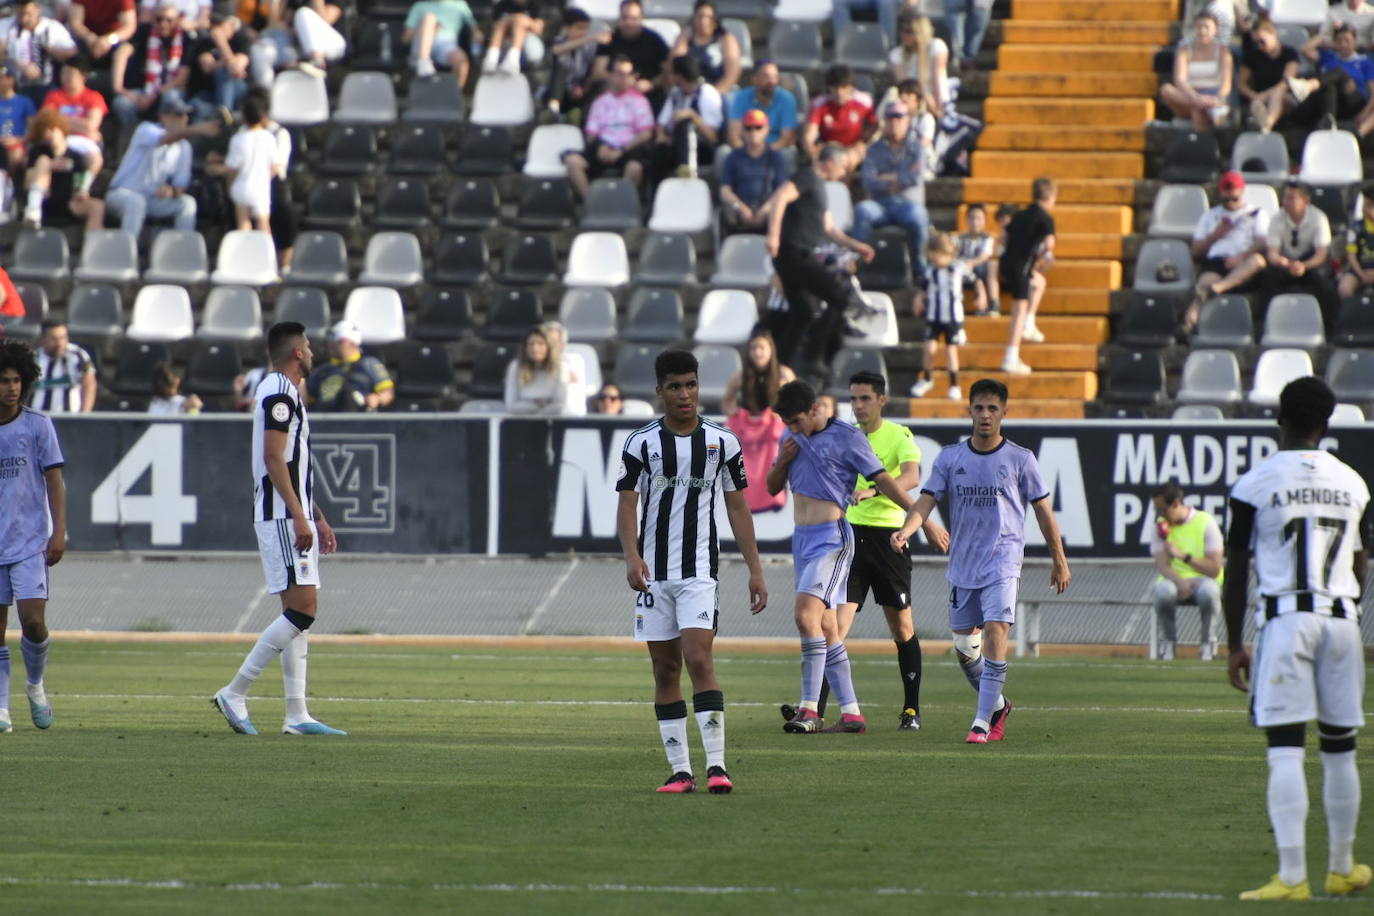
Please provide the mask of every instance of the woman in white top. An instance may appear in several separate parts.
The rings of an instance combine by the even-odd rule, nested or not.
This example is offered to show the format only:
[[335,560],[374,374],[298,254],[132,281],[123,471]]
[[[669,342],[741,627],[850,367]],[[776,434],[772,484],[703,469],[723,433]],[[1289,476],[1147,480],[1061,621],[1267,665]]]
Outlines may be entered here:
[[567,374],[559,355],[542,329],[534,327],[525,337],[520,355],[509,364],[505,382],[505,404],[508,412],[522,414],[562,415],[566,402]]
[[926,107],[938,117],[944,114],[947,106],[953,107],[953,88],[947,75],[949,52],[948,45],[943,39],[934,36],[933,26],[926,16],[903,14],[898,30],[899,44],[889,54],[894,84],[910,79],[918,80],[926,92]]
[[573,352],[568,350],[566,329],[559,321],[551,320],[545,322],[540,326],[552,350],[551,358],[555,364],[561,365],[565,381],[563,414],[570,416],[582,416],[587,414],[588,381],[589,377],[585,359],[581,353]]
[[1229,47],[1223,45],[1217,40],[1218,26],[1216,19],[1209,12],[1202,12],[1194,20],[1193,39],[1180,43],[1175,52],[1173,81],[1161,89],[1162,100],[1179,117],[1191,119],[1195,129],[1201,131],[1212,130],[1229,112],[1227,101],[1231,93],[1233,60]]

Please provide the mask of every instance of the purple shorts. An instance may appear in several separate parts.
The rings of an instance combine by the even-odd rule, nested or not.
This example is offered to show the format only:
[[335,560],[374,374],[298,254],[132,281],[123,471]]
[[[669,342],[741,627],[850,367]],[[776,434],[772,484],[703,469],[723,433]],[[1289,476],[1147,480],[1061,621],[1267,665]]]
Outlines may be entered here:
[[48,595],[48,569],[45,552],[41,552],[11,564],[0,566],[0,606],[7,606],[18,600],[37,599],[46,599]]
[[949,597],[949,611],[950,629],[955,631],[981,627],[987,622],[1003,622],[1014,625],[1019,582],[1019,578],[1006,578],[979,588],[967,588],[951,586]]

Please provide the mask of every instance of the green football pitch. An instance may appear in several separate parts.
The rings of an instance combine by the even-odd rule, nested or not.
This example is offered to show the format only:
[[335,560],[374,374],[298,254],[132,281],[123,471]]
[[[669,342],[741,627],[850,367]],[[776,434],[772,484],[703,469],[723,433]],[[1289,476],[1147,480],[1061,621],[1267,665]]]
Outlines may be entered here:
[[[342,739],[281,736],[281,677],[269,668],[250,707],[262,736],[234,736],[207,701],[242,659],[244,645],[55,643],[47,679],[57,721],[47,733],[29,725],[16,650],[15,733],[0,737],[7,796],[0,845],[0,912],[18,914],[207,913],[796,913],[800,912],[1183,913],[1241,910],[1234,893],[1265,881],[1275,866],[1264,803],[1266,771],[1262,736],[1244,722],[1244,697],[1225,684],[1224,664],[1046,658],[1012,662],[1007,689],[1018,707],[1001,745],[964,745],[975,697],[949,656],[926,657],[922,732],[895,731],[900,687],[891,654],[855,656],[855,678],[871,726],[867,735],[784,735],[776,704],[796,699],[798,663],[794,655],[723,653],[717,668],[726,697],[732,795],[661,796],[652,789],[668,775],[652,711],[647,659],[639,652],[315,645],[311,654],[312,711],[352,734]],[[1319,891],[1327,854],[1315,736],[1309,736],[1309,870]],[[1356,858],[1374,860],[1374,817],[1366,803]],[[698,775],[705,767],[694,722],[690,731]],[[1368,751],[1360,764],[1366,786],[1374,786]],[[1368,911],[1367,898],[1339,911]]]

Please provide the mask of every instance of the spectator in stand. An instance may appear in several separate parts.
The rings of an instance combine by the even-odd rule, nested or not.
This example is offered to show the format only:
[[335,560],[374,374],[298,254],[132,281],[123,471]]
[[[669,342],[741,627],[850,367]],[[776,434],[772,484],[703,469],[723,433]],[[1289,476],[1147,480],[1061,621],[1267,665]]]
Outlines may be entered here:
[[613,383],[605,383],[595,396],[595,406],[594,413],[599,415],[614,416],[622,415],[624,411],[624,401],[621,389]]
[[767,143],[771,149],[783,151],[793,148],[797,139],[798,117],[797,100],[791,91],[780,86],[780,73],[776,64],[766,59],[756,62],[751,79],[752,86],[738,89],[731,98],[728,131],[728,143],[736,149],[744,144],[742,120],[747,112],[758,109],[764,112],[768,123]]
[[[488,73],[496,72],[499,68],[509,74],[518,75],[521,71],[522,55],[529,58],[532,64],[542,60],[543,47],[541,38],[545,24],[536,0],[498,0],[493,11],[494,23],[483,64],[483,72]],[[509,45],[503,60],[501,56],[502,47]]]
[[25,139],[28,122],[36,113],[34,104],[28,97],[17,93],[18,69],[16,65],[6,62],[0,64],[0,143],[6,151],[7,165],[10,171],[15,173],[26,164]]
[[785,157],[767,144],[768,124],[767,114],[755,108],[743,116],[744,145],[727,154],[719,175],[721,210],[726,230],[732,232],[761,232],[766,228],[767,216],[763,206],[772,194],[790,176]]
[[697,60],[703,78],[714,86],[723,98],[737,87],[741,71],[741,48],[736,38],[722,26],[716,6],[712,0],[697,0],[691,20],[680,33],[671,52],[673,58],[687,56]]
[[1242,100],[1248,102],[1250,115],[1256,128],[1263,131],[1270,131],[1282,117],[1291,111],[1296,104],[1288,87],[1288,81],[1296,78],[1301,63],[1296,50],[1281,43],[1275,26],[1268,19],[1259,21],[1252,30],[1243,36],[1239,76],[1237,88]]
[[1032,370],[1019,356],[1021,342],[1040,343],[1045,339],[1036,322],[1038,307],[1047,288],[1047,274],[1053,265],[1056,233],[1052,212],[1057,202],[1057,186],[1049,177],[1038,177],[1032,183],[1032,204],[1014,215],[1009,221],[1003,234],[1003,251],[999,262],[1000,282],[1010,294],[1012,305],[1008,331],[1008,343],[1002,367],[1004,372],[1014,375],[1028,375]]
[[408,10],[402,38],[411,46],[411,61],[417,78],[428,78],[436,75],[436,65],[445,65],[450,68],[460,89],[466,86],[470,65],[469,49],[472,42],[482,40],[482,35],[469,5],[463,0],[418,0]]
[[975,312],[980,315],[998,311],[998,290],[995,273],[991,268],[995,267],[996,237],[987,231],[987,217],[985,207],[980,203],[969,203],[964,211],[968,231],[959,235],[957,239],[957,256],[967,269],[965,289],[973,289],[975,296]]
[[1321,34],[1303,45],[1302,54],[1316,64],[1321,75],[1316,79],[1294,80],[1288,83],[1297,103],[1293,118],[1296,123],[1306,125],[1317,123],[1321,127],[1334,129],[1338,120],[1354,120],[1357,134],[1363,137],[1374,129],[1374,61],[1357,52],[1356,31],[1348,25],[1339,25],[1334,28],[1331,47],[1326,47],[1326,40]]
[[834,0],[832,7],[832,35],[837,39],[851,23],[853,11],[875,12],[878,23],[887,37],[889,46],[897,43],[898,14],[901,0]]
[[163,4],[154,23],[140,27],[134,38],[116,49],[111,73],[116,92],[111,107],[125,137],[142,120],[158,109],[158,104],[165,94],[179,102],[183,102],[190,75],[191,51],[190,37],[180,28],[181,15],[178,8],[171,4]]
[[885,96],[880,107],[890,101],[898,101],[903,104],[911,115],[912,134],[925,150],[925,176],[928,180],[935,178],[934,164],[935,160],[934,146],[938,122],[930,112],[930,98],[917,79],[907,78],[893,86]]
[[552,349],[552,358],[555,364],[563,365],[566,381],[564,392],[565,401],[561,413],[567,416],[585,416],[587,412],[587,383],[588,375],[585,358],[579,353],[569,351],[566,329],[558,320],[550,320],[539,325]]
[[593,61],[599,46],[599,35],[591,30],[591,20],[586,12],[576,7],[569,7],[562,15],[562,29],[556,37],[550,50],[552,63],[544,98],[546,107],[555,114],[566,118],[574,111],[582,109],[587,101]]
[[901,102],[893,101],[884,106],[881,136],[868,149],[861,168],[861,183],[869,199],[858,203],[854,209],[853,238],[868,243],[877,228],[891,224],[899,226],[906,232],[913,267],[919,276],[925,262],[925,246],[930,224],[929,215],[925,206],[924,179],[924,148],[912,132],[909,112]]
[[791,370],[779,362],[771,333],[756,329],[747,343],[747,358],[741,371],[733,374],[727,384],[722,401],[722,412],[727,415],[726,426],[739,437],[743,453],[746,477],[750,484],[744,492],[751,512],[777,511],[786,504],[786,493],[768,494],[766,482],[767,471],[776,459],[785,425],[771,407],[776,400],[778,388],[796,378]]
[[1319,32],[1320,36],[1328,46],[1334,41],[1335,30],[1341,25],[1348,25],[1354,29],[1357,47],[1367,49],[1374,47],[1374,7],[1362,0],[1338,0],[1327,8],[1325,20]]
[[79,48],[91,61],[94,69],[108,72],[112,67],[113,53],[120,45],[133,37],[138,26],[134,0],[71,0],[66,6],[65,19],[66,26],[75,39]]
[[343,13],[342,7],[319,0],[298,0],[299,4],[292,18],[292,24],[302,57],[301,64],[303,70],[312,66],[321,75],[329,63],[342,59],[347,51],[347,41],[338,29]]
[[54,109],[44,109],[29,121],[27,151],[29,168],[26,176],[27,198],[24,214],[25,226],[36,229],[50,222],[64,223],[72,216],[85,221],[85,231],[90,232],[103,228],[105,209],[103,201],[92,197],[89,192],[95,178],[84,155],[69,146],[67,119]]
[[180,394],[182,379],[167,362],[159,362],[152,367],[151,397],[146,413],[152,415],[171,416],[199,414],[203,406],[201,399],[195,394],[187,395]]
[[593,76],[599,80],[609,80],[617,57],[623,56],[631,60],[638,90],[650,100],[655,110],[663,100],[664,70],[669,50],[662,37],[652,30],[644,28],[641,0],[623,0],[619,7],[620,13],[616,28],[610,33],[598,37],[601,44],[593,64]]
[[43,103],[43,108],[56,110],[66,117],[69,129],[68,144],[74,151],[85,157],[88,172],[93,178],[100,174],[104,165],[101,128],[105,116],[109,110],[103,96],[87,86],[89,62],[78,56],[67,60],[62,66],[60,87],[49,92]]
[[633,62],[622,54],[612,61],[609,89],[594,100],[587,114],[584,130],[588,145],[584,152],[567,152],[564,158],[570,183],[579,195],[585,197],[590,180],[605,175],[620,174],[637,186],[641,184],[644,172],[643,160],[654,135],[655,123],[649,101],[638,87]]
[[1176,645],[1176,612],[1179,605],[1197,605],[1201,618],[1200,660],[1209,661],[1215,657],[1217,626],[1220,617],[1224,540],[1218,524],[1210,515],[1184,503],[1184,492],[1177,482],[1169,481],[1153,493],[1152,502],[1157,515],[1156,524],[1151,533],[1151,554],[1158,572],[1154,592],[1158,643],[1154,648],[1155,657],[1164,660],[1174,660]]
[[1161,99],[1179,117],[1191,119],[1196,131],[1211,131],[1229,112],[1227,101],[1231,94],[1233,58],[1230,48],[1217,41],[1217,21],[1210,13],[1202,12],[1194,19],[1192,41],[1179,43],[1175,51],[1172,81],[1161,89]]
[[836,64],[827,68],[825,80],[826,93],[813,101],[803,136],[803,148],[814,162],[822,145],[835,142],[846,150],[846,174],[852,173],[863,162],[867,149],[867,138],[875,125],[875,114],[871,97],[855,88],[852,72],[846,65]]
[[55,85],[57,76],[54,64],[59,64],[77,54],[76,44],[67,28],[56,20],[42,15],[42,8],[36,0],[19,0],[15,7],[14,15],[0,21],[0,57],[18,66],[20,75],[18,91],[29,97],[35,106],[40,106],[47,94]]
[[[1249,0],[1208,0],[1201,10],[1212,16],[1217,23],[1217,42],[1224,47],[1230,47],[1238,24],[1239,24],[1243,33],[1247,24],[1251,19]],[[1267,4],[1257,4],[1258,9],[1268,9]],[[1259,20],[1266,14],[1262,13],[1254,19]]]
[[[251,8],[253,21],[266,20],[258,30],[259,37],[250,49],[250,68],[254,84],[270,88],[276,70],[294,66],[311,74],[322,76],[328,63],[341,59],[347,51],[347,42],[336,27],[342,16],[341,7],[319,0],[280,0],[273,3],[263,14],[261,0]],[[289,22],[285,14],[293,8]],[[241,13],[239,19],[249,22]]]
[[193,152],[188,138],[217,136],[220,129],[219,121],[209,121],[192,126],[188,124],[189,106],[177,98],[164,98],[159,106],[159,121],[142,123],[136,128],[106,196],[106,205],[111,215],[120,219],[122,228],[139,238],[147,216],[171,220],[175,229],[195,229],[197,209],[195,198],[186,193],[191,181]]
[[236,16],[220,18],[193,41],[190,52],[190,71],[186,88],[187,100],[193,108],[194,120],[201,121],[220,117],[237,110],[248,91],[251,40]]
[[520,355],[509,364],[505,382],[505,404],[508,411],[516,414],[562,415],[565,407],[568,381],[566,369],[544,331],[537,327],[530,330],[524,339]]
[[912,398],[924,397],[934,385],[933,375],[940,339],[944,339],[946,347],[946,365],[949,386],[947,392],[947,399],[958,401],[963,397],[958,378],[959,366],[959,346],[968,341],[963,326],[965,318],[963,300],[968,278],[967,266],[957,258],[957,242],[951,234],[938,232],[930,240],[924,274],[912,305],[913,316],[925,318],[925,356],[922,368],[910,391]]
[[[182,14],[181,26],[186,32],[196,34],[208,31],[212,24],[212,0],[173,0]],[[146,24],[154,21],[163,0],[140,0],[137,15],[140,24]]]
[[90,412],[94,409],[98,386],[94,362],[84,349],[70,341],[66,323],[56,320],[47,320],[42,323],[38,348],[35,354],[39,369],[39,378],[31,388],[29,406],[46,414]]
[[1315,297],[1320,305],[1328,335],[1334,328],[1339,306],[1330,265],[1332,234],[1328,218],[1321,209],[1311,204],[1311,190],[1306,184],[1291,180],[1284,186],[1280,212],[1273,217],[1268,228],[1268,266],[1264,278],[1265,294],[1262,298],[1266,303],[1279,293],[1306,293]]
[[1338,293],[1342,298],[1352,296],[1374,285],[1374,191],[1366,187],[1362,198],[1361,217],[1347,229],[1346,266],[1339,279]]
[[1187,310],[1183,320],[1183,330],[1190,333],[1196,325],[1202,303],[1213,296],[1241,289],[1265,267],[1264,253],[1268,245],[1269,216],[1263,209],[1247,204],[1244,197],[1245,181],[1237,171],[1227,171],[1219,177],[1217,185],[1219,203],[1206,212],[1194,231],[1191,252],[1194,259],[1201,259],[1196,286],[1196,297]]
[[796,376],[790,368],[780,362],[772,333],[763,329],[754,329],[746,345],[746,358],[742,369],[732,374],[725,387],[722,397],[722,412],[728,416],[740,408],[757,415],[775,402],[778,390],[782,385],[794,380]]
[[329,343],[330,362],[314,369],[306,381],[306,388],[311,409],[340,412],[366,411],[371,412],[390,405],[395,399],[395,387],[383,363],[375,357],[364,355],[361,350],[362,335],[357,325],[349,321],[339,321],[331,328]]
[[243,127],[231,138],[225,165],[230,184],[229,195],[234,204],[237,229],[271,233],[272,187],[273,179],[281,177],[277,137],[270,131],[267,109],[256,96],[250,95],[243,101],[242,112]]
[[654,153],[655,176],[659,179],[670,176],[681,168],[693,177],[701,164],[713,165],[715,152],[724,124],[723,101],[715,86],[702,80],[697,59],[687,56],[672,59],[672,88],[660,111]]
[[945,9],[945,20],[949,35],[954,69],[966,71],[974,69],[977,56],[981,49],[987,27],[991,18],[993,0],[948,0]]
[[[265,127],[273,137],[276,147],[275,165],[271,186],[271,233],[277,249],[280,267],[286,268],[292,260],[294,242],[298,233],[296,210],[290,198],[290,189],[287,180],[293,149],[293,141],[289,130],[271,119],[269,113]],[[249,91],[248,98],[254,98],[263,111],[270,112],[270,93],[264,89],[256,87]]]
[[13,318],[22,319],[27,315],[27,309],[21,295],[15,287],[7,272],[0,266],[0,337],[4,336],[5,319]]

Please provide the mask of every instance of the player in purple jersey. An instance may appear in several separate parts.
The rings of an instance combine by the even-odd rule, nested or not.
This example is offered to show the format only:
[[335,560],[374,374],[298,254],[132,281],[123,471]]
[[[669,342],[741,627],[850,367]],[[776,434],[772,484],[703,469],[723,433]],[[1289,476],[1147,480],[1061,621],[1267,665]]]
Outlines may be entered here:
[[0,530],[6,533],[0,544],[0,733],[13,731],[9,712],[10,656],[4,640],[9,605],[15,602],[22,632],[21,647],[27,674],[26,688],[33,725],[44,730],[52,725],[52,711],[47,699],[43,680],[49,644],[45,615],[48,592],[48,568],[61,560],[66,546],[65,490],[62,473],[63,457],[50,418],[22,406],[40,373],[32,350],[17,340],[0,340]]
[[793,381],[779,388],[775,410],[788,428],[782,437],[778,458],[766,477],[768,490],[775,495],[790,483],[794,499],[793,552],[796,584],[795,619],[801,640],[802,662],[801,700],[795,717],[784,724],[786,733],[819,732],[823,723],[817,710],[822,681],[827,681],[841,706],[841,720],[826,731],[859,733],[867,729],[852,683],[848,654],[838,632],[836,609],[846,601],[849,570],[854,551],[854,533],[844,515],[859,476],[867,478],[875,488],[905,510],[911,506],[911,499],[894,481],[875,454],[865,434],[853,425],[819,415],[815,391],[803,381]]
[[949,595],[950,624],[961,667],[979,697],[977,711],[966,742],[980,744],[1001,739],[1013,705],[1001,694],[1006,679],[1008,634],[1014,619],[1024,546],[1025,509],[1028,503],[1033,509],[1052,558],[1050,589],[1060,594],[1068,587],[1071,577],[1047,487],[1041,478],[1034,454],[1000,435],[1008,397],[1007,386],[993,379],[981,379],[970,388],[971,439],[942,449],[903,527],[892,535],[892,549],[900,551],[940,501],[948,499],[950,536]]

